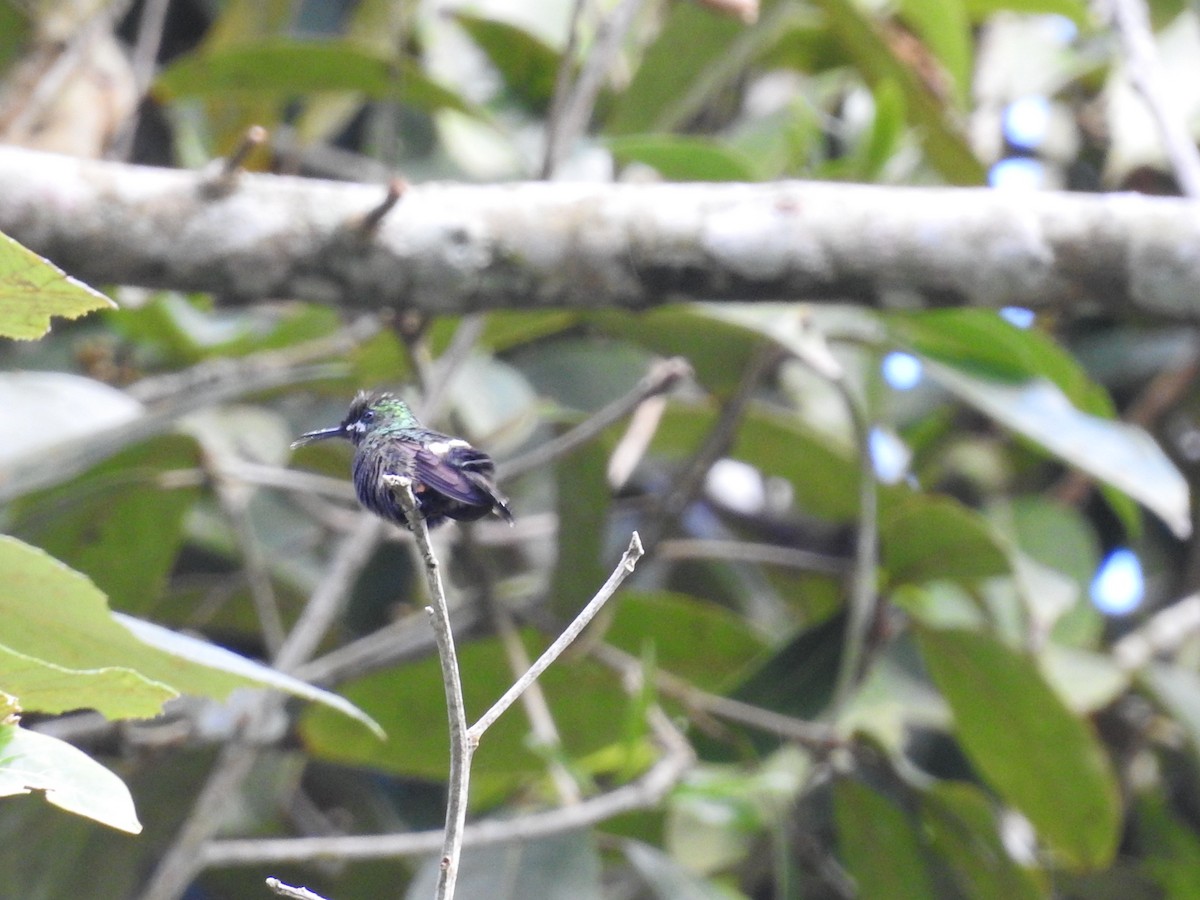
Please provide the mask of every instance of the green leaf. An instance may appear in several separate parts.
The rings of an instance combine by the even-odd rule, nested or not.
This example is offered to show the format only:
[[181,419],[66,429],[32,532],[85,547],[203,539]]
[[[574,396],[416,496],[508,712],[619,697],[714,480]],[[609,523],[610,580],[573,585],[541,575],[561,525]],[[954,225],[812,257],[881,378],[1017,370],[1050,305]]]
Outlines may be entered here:
[[653,643],[656,666],[683,678],[702,690],[720,690],[728,684],[729,679],[762,653],[764,646],[763,641],[741,616],[698,598],[664,591],[652,592],[623,590],[618,601],[613,620],[605,634],[608,642],[638,656],[647,642]]
[[989,784],[1030,821],[1040,836],[1070,868],[1100,868],[1111,862],[1119,835],[1121,805],[1115,777],[1103,747],[1086,721],[1073,714],[1041,675],[1034,660],[980,631],[919,629],[919,645],[928,671],[952,709],[955,733],[965,753]]
[[873,88],[883,81],[895,82],[904,94],[906,107],[918,132],[931,164],[949,183],[975,185],[985,182],[985,169],[942,104],[922,82],[907,63],[899,59],[881,35],[875,23],[854,0],[818,0],[818,5],[825,11],[830,32],[844,48],[857,69]]
[[1009,12],[1052,15],[1059,15],[1071,19],[1077,26],[1084,27],[1090,23],[1091,17],[1088,5],[1082,0],[964,0],[964,5],[972,21],[979,22],[998,12]]
[[959,782],[934,782],[921,798],[920,822],[932,848],[951,870],[963,895],[976,900],[1040,900],[1047,896],[1046,888],[1034,870],[1024,868],[1016,862],[1001,841],[994,804],[977,786]]
[[0,644],[0,689],[16,698],[22,711],[56,714],[78,709],[95,709],[108,719],[149,718],[159,715],[165,702],[178,696],[177,692],[165,685],[148,679],[131,669],[117,666],[89,670],[69,669],[12,650]]
[[646,52],[629,85],[616,100],[605,129],[608,134],[619,135],[673,130],[690,112],[684,103],[700,81],[710,76],[719,61],[729,53],[730,45],[744,27],[730,17],[716,16],[694,4],[673,5],[657,38]]
[[269,39],[186,56],[171,65],[156,80],[153,91],[164,103],[181,98],[247,94],[262,94],[286,97],[322,92],[356,92],[373,99],[397,100],[424,110],[451,109],[474,116],[480,113],[457,94],[428,78],[412,60],[397,61],[349,43]]
[[621,846],[626,858],[638,875],[651,889],[654,897],[664,900],[731,900],[730,894],[716,884],[701,877],[677,861],[674,857],[646,843],[638,841],[627,841]]
[[933,53],[950,78],[955,100],[961,107],[969,97],[972,67],[972,35],[964,0],[902,0],[901,13]]
[[87,472],[49,489],[21,498],[11,506],[13,518],[10,528],[15,534],[84,573],[121,608],[130,611],[147,611],[160,594],[182,541],[184,517],[201,492],[196,481],[168,486],[162,482],[167,471],[198,469],[201,465],[198,448],[193,439],[180,435],[162,435],[121,452]]
[[[333,761],[428,779],[445,779],[449,756],[448,725],[440,663],[436,658],[428,658],[364,677],[342,687],[347,698],[377,719],[387,731],[387,742],[378,742],[321,706],[305,711],[299,729],[308,751]],[[627,699],[613,673],[588,660],[559,660],[538,679],[569,754],[575,756],[596,751],[620,739]],[[545,758],[529,746],[529,727],[519,710],[512,710],[490,727],[476,756],[476,774],[471,784],[483,785],[481,778],[528,779],[545,771]],[[490,638],[459,645],[458,654],[468,721],[482,714],[515,679],[499,641]],[[527,630],[521,634],[530,658],[536,658],[546,642]]]
[[841,856],[857,887],[857,897],[888,897],[892,900],[922,900],[936,896],[916,823],[902,810],[889,800],[857,781],[844,778],[836,781],[833,787],[834,812]]
[[673,181],[754,181],[762,180],[751,159],[739,151],[709,138],[660,134],[618,136],[607,139],[606,143],[620,165],[638,162],[654,168],[663,178]]
[[1189,484],[1154,440],[1143,428],[1081,412],[1055,384],[1040,379],[1018,386],[982,379],[937,363],[926,362],[927,374],[961,399],[1070,464],[1129,495],[1159,516],[1181,540],[1191,533]]
[[7,796],[41,791],[48,802],[63,809],[136,835],[142,831],[130,793],[120,778],[78,749],[60,740],[9,724],[0,724],[0,795]]
[[346,700],[211,644],[145,622],[109,612],[105,597],[91,581],[39,550],[10,537],[0,535],[0,615],[5,623],[4,644],[14,651],[70,669],[84,670],[126,666],[179,692],[224,699],[236,688],[273,688],[328,706],[379,733],[377,725]]
[[115,308],[116,304],[106,296],[68,275],[49,261],[34,253],[6,235],[0,233],[0,336],[28,340],[40,338],[49,331],[51,316],[58,316],[73,319],[98,309]]
[[917,584],[936,579],[976,579],[1011,573],[1007,552],[985,518],[950,498],[927,495],[912,495],[886,509],[881,522],[882,562],[892,584]]
[[558,462],[554,468],[557,483],[558,551],[552,578],[550,606],[554,613],[568,620],[584,606],[607,577],[608,573],[602,558],[605,546],[605,523],[608,515],[610,490],[606,475],[608,456],[606,448],[598,442],[591,442]]
[[534,114],[544,114],[548,108],[553,96],[561,55],[552,47],[529,32],[512,24],[459,11],[449,12],[450,17],[462,27],[498,71],[507,89]]

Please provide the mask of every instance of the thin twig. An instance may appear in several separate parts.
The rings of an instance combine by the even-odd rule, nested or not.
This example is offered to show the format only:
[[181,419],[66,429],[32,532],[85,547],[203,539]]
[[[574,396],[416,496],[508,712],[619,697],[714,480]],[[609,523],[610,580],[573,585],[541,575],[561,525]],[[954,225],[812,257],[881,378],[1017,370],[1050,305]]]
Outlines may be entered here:
[[295,900],[325,900],[325,898],[305,887],[297,887],[288,885],[273,877],[268,877],[265,882],[267,887],[277,895]]
[[878,499],[874,465],[870,448],[870,425],[844,378],[835,378],[829,382],[841,395],[850,415],[858,454],[860,473],[860,491],[859,514],[855,545],[855,564],[852,589],[849,603],[845,638],[831,708],[834,717],[844,708],[858,678],[865,646],[875,617],[876,597],[878,519]]
[[625,395],[611,402],[568,431],[526,453],[498,465],[498,477],[507,480],[543,468],[555,460],[590,442],[610,426],[625,417],[647,399],[665,392],[692,373],[692,366],[681,356],[656,362],[633,389]]
[[252,602],[257,616],[264,643],[271,656],[277,653],[285,638],[284,624],[264,553],[249,517],[244,493],[219,479],[215,482],[217,498],[229,521],[241,551],[243,568],[245,572]]
[[476,746],[484,733],[495,721],[521,694],[530,684],[543,673],[579,635],[633,570],[644,551],[639,535],[635,530],[631,537],[629,545],[617,566],[602,587],[570,624],[529,669],[468,731],[469,738]]
[[[655,690],[664,696],[678,700],[688,708],[740,724],[789,740],[814,751],[827,751],[843,743],[833,728],[826,724],[802,720],[740,701],[703,691],[680,677],[660,669],[651,673]],[[628,678],[639,679],[643,677],[643,661],[607,643],[598,642],[589,647],[589,653],[597,660]]]
[[[526,841],[586,828],[628,812],[655,807],[680,780],[695,761],[695,754],[683,736],[660,715],[652,715],[649,722],[664,753],[658,761],[635,781],[571,806],[505,819],[474,823],[464,830],[464,845],[474,847]],[[316,859],[333,859],[343,861],[425,856],[443,845],[443,833],[437,830],[391,834],[273,839],[232,839],[209,842],[203,849],[204,866],[227,866],[310,862]]]
[[601,25],[591,51],[561,108],[561,114],[556,117],[556,127],[553,136],[555,143],[553,148],[548,146],[543,166],[543,173],[553,173],[574,143],[585,131],[605,78],[645,0],[624,0]]
[[463,695],[456,652],[439,564],[432,548],[426,524],[419,511],[411,480],[405,476],[385,475],[384,479],[402,506],[424,563],[432,604],[427,610],[437,639],[449,720],[451,752],[446,820],[436,897],[440,900],[449,900],[453,897],[459,868],[469,788],[470,763],[475,743],[468,739]]
[[553,176],[559,156],[559,152],[562,115],[572,83],[572,73],[576,63],[576,54],[580,40],[581,22],[588,0],[574,0],[568,24],[566,44],[562,53],[556,74],[554,90],[544,126],[545,140],[540,178],[546,180]]
[[1182,192],[1192,199],[1200,198],[1200,153],[1181,113],[1157,52],[1146,6],[1139,0],[1110,0],[1113,20],[1121,40],[1131,81],[1146,103],[1157,126],[1164,148]]
[[731,540],[671,538],[661,541],[655,554],[660,561],[688,559],[717,560],[774,565],[827,574],[839,575],[851,568],[848,558],[791,547]]

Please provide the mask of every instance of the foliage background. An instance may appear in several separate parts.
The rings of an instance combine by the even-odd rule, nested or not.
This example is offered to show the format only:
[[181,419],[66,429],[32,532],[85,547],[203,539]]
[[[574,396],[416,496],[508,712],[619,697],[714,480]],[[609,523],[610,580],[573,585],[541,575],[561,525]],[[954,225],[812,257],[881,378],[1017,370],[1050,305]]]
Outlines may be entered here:
[[[195,846],[179,836],[200,819],[190,803],[255,715],[235,700],[177,705],[162,719],[109,724],[86,712],[24,723],[83,747],[129,783],[145,832],[133,838],[19,796],[0,805],[0,894],[28,897],[137,896],[172,849],[192,848],[191,897],[260,895],[267,874],[340,898],[428,894],[429,858],[199,866],[209,838],[363,834],[439,828],[447,763],[444,709],[419,577],[402,538],[361,519],[346,485],[347,447],[287,448],[296,433],[338,420],[358,387],[404,389],[437,425],[472,438],[514,473],[535,449],[633,391],[664,357],[684,356],[692,372],[566,452],[503,480],[520,521],[439,533],[458,609],[467,710],[478,714],[512,679],[498,607],[512,612],[530,654],[594,592],[635,527],[652,551],[591,642],[541,679],[549,717],[512,712],[488,736],[474,763],[472,818],[510,818],[599,795],[634,780],[665,752],[647,722],[659,706],[685,730],[697,760],[661,801],[593,827],[465,854],[461,896],[522,897],[1195,897],[1200,847],[1196,759],[1200,728],[1195,603],[1197,559],[1188,489],[1196,467],[1196,339],[1191,324],[1115,314],[1102,293],[1036,316],[977,309],[878,312],[849,304],[672,304],[648,312],[524,310],[430,319],[364,304],[354,311],[278,298],[232,307],[222,297],[104,285],[121,307],[57,326],[42,341],[4,344],[0,525],[90,577],[117,610],[196,632],[252,658],[271,660],[314,596],[338,591],[343,612],[299,675],[334,688],[384,725],[386,743],[324,707],[288,704]],[[1179,192],[1106,13],[1069,0],[766,1],[752,23],[700,2],[587,4],[564,66],[572,3],[178,3],[3,5],[4,139],[44,149],[197,169],[235,150],[252,124],[272,134],[246,165],[322,178],[490,181],[536,179],[849,182]],[[1178,113],[1194,122],[1197,12],[1183,3],[1155,2],[1149,9]],[[1132,612],[1105,616],[1089,597],[1114,550],[1133,551]],[[601,58],[597,95],[555,88]],[[917,364],[914,384],[886,373]]]

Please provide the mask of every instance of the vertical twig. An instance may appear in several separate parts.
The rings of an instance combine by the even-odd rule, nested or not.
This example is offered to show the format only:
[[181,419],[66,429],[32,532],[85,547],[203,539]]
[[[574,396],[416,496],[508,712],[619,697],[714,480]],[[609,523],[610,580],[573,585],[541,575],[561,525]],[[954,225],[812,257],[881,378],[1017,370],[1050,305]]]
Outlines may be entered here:
[[853,581],[847,619],[846,634],[831,707],[835,716],[843,710],[857,679],[867,639],[875,616],[876,600],[878,514],[877,505],[877,487],[870,445],[870,426],[866,416],[842,376],[829,380],[842,396],[851,418],[860,466],[860,508],[856,536]]
[[1200,153],[1173,96],[1156,48],[1147,10],[1142,0],[1111,0],[1112,19],[1120,37],[1131,81],[1145,101],[1157,126],[1164,148],[1182,192],[1192,199],[1200,199]]
[[426,608],[434,630],[438,648],[449,719],[451,751],[445,832],[436,894],[437,900],[453,899],[461,858],[461,851],[469,788],[470,764],[475,744],[468,738],[464,702],[456,652],[439,564],[430,542],[428,528],[418,509],[411,479],[404,476],[384,475],[384,479],[401,504],[424,563],[432,605]]

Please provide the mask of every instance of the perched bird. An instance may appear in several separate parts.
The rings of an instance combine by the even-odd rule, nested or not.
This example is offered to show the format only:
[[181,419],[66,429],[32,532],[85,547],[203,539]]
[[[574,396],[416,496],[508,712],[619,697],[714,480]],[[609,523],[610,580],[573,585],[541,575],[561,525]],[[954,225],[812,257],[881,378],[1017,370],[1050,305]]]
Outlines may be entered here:
[[292,444],[293,448],[328,438],[346,438],[355,446],[352,473],[358,499],[369,510],[387,520],[407,527],[406,514],[384,478],[385,474],[410,477],[419,512],[431,528],[450,518],[471,522],[493,512],[512,524],[513,518],[507,500],[493,484],[494,464],[490,457],[464,440],[422,427],[406,403],[390,393],[359,392],[341,425],[305,433]]

